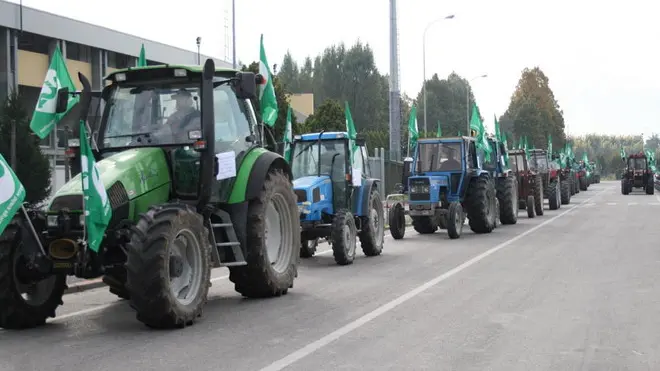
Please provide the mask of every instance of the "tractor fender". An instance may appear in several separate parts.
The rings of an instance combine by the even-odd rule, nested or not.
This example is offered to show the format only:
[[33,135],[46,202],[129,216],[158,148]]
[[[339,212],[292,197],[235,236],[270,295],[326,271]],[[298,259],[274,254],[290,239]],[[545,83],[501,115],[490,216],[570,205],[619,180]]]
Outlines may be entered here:
[[274,170],[279,170],[285,173],[291,181],[292,179],[292,174],[290,166],[282,156],[274,152],[266,151],[257,158],[251,169],[247,184],[245,199],[248,201],[259,197],[268,174]]
[[379,180],[375,179],[367,179],[363,180],[362,184],[358,191],[357,197],[354,198],[353,206],[354,212],[356,216],[366,216],[365,212],[369,209],[369,196],[373,189],[378,189]]

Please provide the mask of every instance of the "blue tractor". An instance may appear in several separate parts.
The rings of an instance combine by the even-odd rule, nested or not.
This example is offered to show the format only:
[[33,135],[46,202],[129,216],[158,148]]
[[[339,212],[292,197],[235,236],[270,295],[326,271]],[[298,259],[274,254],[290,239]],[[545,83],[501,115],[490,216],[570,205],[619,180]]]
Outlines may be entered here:
[[498,205],[498,220],[504,225],[511,225],[517,223],[519,210],[518,203],[518,197],[517,180],[514,173],[507,163],[508,151],[506,144],[491,136],[488,140],[492,150],[490,157],[490,161],[483,161],[483,165],[484,169],[490,172],[495,184],[496,193]]
[[[443,138],[423,139],[419,140],[414,153],[411,173],[407,180],[409,214],[412,219],[414,229],[421,234],[432,234],[439,228],[446,228],[450,238],[455,239],[461,236],[466,215],[471,229],[474,233],[490,233],[496,227],[497,205],[495,188],[491,173],[483,168],[474,137],[445,137]],[[391,220],[397,219],[391,216]]]
[[350,156],[351,146],[347,132],[321,132],[295,136],[292,145],[291,166],[294,180],[293,184],[298,200],[301,228],[301,257],[310,257],[314,255],[319,239],[324,238],[331,244],[335,261],[340,265],[352,264],[355,257],[358,237],[365,256],[376,256],[382,253],[384,238],[384,210],[379,188],[380,181],[371,177],[365,141],[357,138],[357,150]]

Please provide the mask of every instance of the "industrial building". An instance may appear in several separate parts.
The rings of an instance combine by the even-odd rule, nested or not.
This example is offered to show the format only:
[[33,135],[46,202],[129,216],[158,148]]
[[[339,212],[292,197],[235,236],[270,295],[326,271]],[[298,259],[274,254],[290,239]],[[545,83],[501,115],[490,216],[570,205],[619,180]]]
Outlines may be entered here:
[[[142,45],[144,43],[149,65],[158,64],[196,64],[198,60],[198,53],[170,46],[113,30],[12,3],[0,0],[0,100],[4,99],[8,93],[16,89],[20,92],[31,115],[36,104],[51,57],[57,45],[59,45],[71,76],[80,90],[80,84],[76,76],[80,72],[90,80],[93,89],[101,89],[104,83],[103,77],[114,70],[135,65]],[[65,183],[64,165],[65,129],[61,124],[56,131],[42,141],[43,152],[51,159],[53,172],[52,189],[56,190]],[[224,67],[231,67],[230,63],[214,58],[217,66]],[[201,61],[211,57],[201,55]]]

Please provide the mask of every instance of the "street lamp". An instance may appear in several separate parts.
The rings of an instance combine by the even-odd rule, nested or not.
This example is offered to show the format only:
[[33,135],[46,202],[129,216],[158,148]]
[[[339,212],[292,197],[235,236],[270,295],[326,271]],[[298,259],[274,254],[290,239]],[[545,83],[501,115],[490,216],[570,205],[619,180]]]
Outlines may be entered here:
[[423,90],[424,112],[424,132],[427,132],[427,102],[426,81],[426,73],[425,66],[426,60],[425,56],[426,36],[427,32],[431,26],[443,20],[453,19],[456,16],[452,14],[441,18],[436,19],[430,22],[426,27],[423,34]]
[[201,64],[201,56],[200,51],[201,41],[201,37],[197,37],[196,39],[197,51],[197,62],[200,66]]
[[469,137],[471,131],[470,126],[470,98],[469,94],[470,90],[470,83],[475,80],[488,77],[488,76],[489,75],[485,74],[483,75],[477,76],[470,79],[466,85],[466,102],[467,130],[466,132]]

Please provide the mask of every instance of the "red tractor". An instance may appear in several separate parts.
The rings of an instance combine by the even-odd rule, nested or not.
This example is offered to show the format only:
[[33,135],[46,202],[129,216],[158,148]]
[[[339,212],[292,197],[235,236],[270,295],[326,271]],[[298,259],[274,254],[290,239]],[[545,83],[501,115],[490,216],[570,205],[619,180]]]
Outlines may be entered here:
[[630,154],[627,159],[626,167],[622,175],[621,182],[621,192],[623,195],[627,195],[635,188],[643,188],[648,195],[654,195],[654,176],[647,158],[643,152],[635,154]]
[[526,209],[529,219],[538,215],[540,216],[544,214],[544,204],[543,181],[541,174],[537,172],[534,168],[530,166],[526,152],[520,149],[509,150],[509,157],[511,169],[515,174],[518,184],[518,197],[519,209]]

